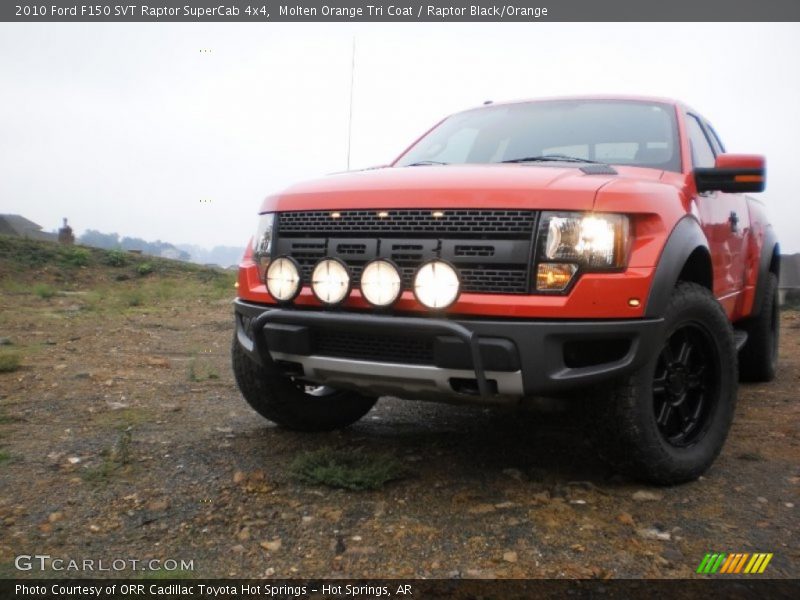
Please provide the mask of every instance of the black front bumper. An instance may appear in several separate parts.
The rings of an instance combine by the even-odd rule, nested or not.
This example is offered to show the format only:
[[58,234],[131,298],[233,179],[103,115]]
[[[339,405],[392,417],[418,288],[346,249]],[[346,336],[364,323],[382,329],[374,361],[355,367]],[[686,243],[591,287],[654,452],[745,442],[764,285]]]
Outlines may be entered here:
[[[435,377],[448,383],[450,395],[455,397],[477,395],[487,400],[496,395],[519,397],[537,395],[554,395],[609,380],[636,371],[653,356],[662,337],[663,319],[593,320],[450,319],[422,316],[394,316],[363,312],[325,311],[275,308],[236,300],[235,305],[238,341],[256,362],[274,360],[295,376],[309,378],[302,365],[319,377],[331,377],[337,365],[351,372],[351,376],[333,377],[337,383],[360,389],[367,385],[375,390],[403,395],[403,377]],[[325,369],[314,370],[310,364],[326,359]],[[414,382],[409,380],[407,397],[416,395]],[[367,372],[375,381],[375,385],[364,383]],[[385,389],[379,384],[382,376],[388,383]],[[440,385],[438,392],[449,392]]]

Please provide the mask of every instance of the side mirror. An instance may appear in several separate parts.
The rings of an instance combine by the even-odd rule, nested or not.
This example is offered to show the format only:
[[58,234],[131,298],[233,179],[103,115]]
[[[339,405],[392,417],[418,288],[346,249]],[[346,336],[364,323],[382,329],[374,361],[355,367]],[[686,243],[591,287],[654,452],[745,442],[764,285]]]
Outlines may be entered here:
[[721,154],[716,157],[715,168],[694,168],[695,181],[698,192],[717,191],[729,193],[762,192],[765,188],[765,160],[763,156],[757,155],[733,154]]

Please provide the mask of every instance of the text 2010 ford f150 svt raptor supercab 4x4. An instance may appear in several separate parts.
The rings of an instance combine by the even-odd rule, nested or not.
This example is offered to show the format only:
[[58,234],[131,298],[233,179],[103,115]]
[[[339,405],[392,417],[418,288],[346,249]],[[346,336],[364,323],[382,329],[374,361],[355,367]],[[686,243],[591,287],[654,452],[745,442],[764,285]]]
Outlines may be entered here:
[[295,186],[264,200],[257,231],[240,267],[233,353],[234,374],[245,399],[264,417],[291,429],[314,431],[346,427],[366,414],[380,395],[461,402],[514,403],[527,396],[576,396],[575,390],[588,389],[582,400],[608,453],[618,468],[649,482],[669,484],[695,479],[710,466],[722,448],[733,418],[739,378],[766,381],[774,376],[777,356],[779,247],[761,202],[743,194],[765,189],[764,157],[728,153],[709,121],[681,103],[661,99],[588,97],[493,104],[456,114],[441,121],[388,167],[334,175]]

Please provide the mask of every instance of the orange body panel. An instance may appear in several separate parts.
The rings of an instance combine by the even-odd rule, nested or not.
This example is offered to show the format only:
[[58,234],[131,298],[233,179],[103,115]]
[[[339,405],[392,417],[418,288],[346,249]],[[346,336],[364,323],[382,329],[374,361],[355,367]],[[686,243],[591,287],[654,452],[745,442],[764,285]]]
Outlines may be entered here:
[[[643,317],[656,268],[670,234],[678,222],[686,216],[697,219],[708,240],[713,266],[713,290],[733,322],[747,316],[752,309],[766,222],[763,207],[739,194],[720,194],[721,198],[709,198],[697,193],[692,172],[691,148],[685,123],[687,108],[673,101],[677,119],[682,169],[680,173],[637,167],[615,166],[618,175],[590,175],[577,169],[544,165],[504,164],[432,166],[421,168],[390,167],[337,174],[296,185],[265,199],[260,212],[325,210],[422,208],[427,209],[474,208],[591,211],[629,214],[631,221],[631,241],[628,264],[620,273],[584,273],[566,295],[510,295],[465,293],[445,312],[455,315],[540,319],[607,319]],[[255,265],[247,255],[239,268],[239,298],[266,305],[275,303],[260,280]],[[398,312],[429,313],[407,290],[392,308]],[[372,310],[355,288],[343,306],[355,310]],[[304,288],[293,304],[302,307],[321,307],[309,288]],[[732,210],[737,210],[740,228],[734,236],[726,219]],[[634,308],[628,303],[632,298],[640,301]]]

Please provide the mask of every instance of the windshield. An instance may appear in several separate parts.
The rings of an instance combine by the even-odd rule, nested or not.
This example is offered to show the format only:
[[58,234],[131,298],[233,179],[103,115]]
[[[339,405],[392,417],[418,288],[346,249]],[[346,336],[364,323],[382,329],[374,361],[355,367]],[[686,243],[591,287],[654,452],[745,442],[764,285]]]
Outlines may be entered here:
[[680,171],[680,161],[674,108],[667,104],[616,100],[558,100],[491,106],[459,113],[448,118],[409,149],[394,165],[399,167],[412,165],[464,163],[496,163],[530,158],[547,159],[556,155],[618,165],[628,165]]

